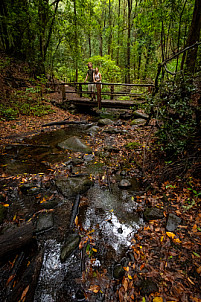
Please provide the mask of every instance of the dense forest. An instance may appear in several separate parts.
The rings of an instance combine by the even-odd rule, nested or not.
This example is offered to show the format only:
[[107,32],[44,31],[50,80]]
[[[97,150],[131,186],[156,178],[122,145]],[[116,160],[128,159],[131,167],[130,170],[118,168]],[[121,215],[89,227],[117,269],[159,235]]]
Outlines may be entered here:
[[[201,297],[201,197],[201,44],[200,40],[201,24],[201,0],[0,0],[0,247],[0,300],[8,302],[79,301],[101,302],[201,302]],[[94,91],[88,91],[89,83],[85,83],[89,62],[98,67],[102,77],[101,85],[93,83]]]
[[[129,83],[138,79],[153,81],[157,73],[158,64],[162,63],[169,75],[189,67],[192,72],[199,70],[201,55],[200,47],[196,46],[178,56],[176,55],[187,47],[191,47],[199,41],[201,23],[200,19],[201,1],[188,0],[180,1],[175,0],[165,1],[148,0],[126,1],[95,1],[91,0],[81,1],[77,0],[71,1],[41,1],[29,1],[21,0],[13,1],[3,0],[0,5],[1,17],[0,29],[1,33],[0,45],[8,54],[12,54],[27,61],[31,69],[35,69],[36,73],[54,74],[58,78],[65,77],[69,80],[82,80],[87,61],[90,60],[99,65],[101,70],[104,74],[104,79]],[[172,56],[175,59],[169,60]]]

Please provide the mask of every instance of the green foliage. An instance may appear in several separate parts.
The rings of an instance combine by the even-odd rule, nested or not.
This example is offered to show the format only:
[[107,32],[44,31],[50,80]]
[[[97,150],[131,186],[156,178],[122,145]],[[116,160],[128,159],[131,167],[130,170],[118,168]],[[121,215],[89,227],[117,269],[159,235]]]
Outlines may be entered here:
[[179,78],[174,82],[170,81],[165,83],[161,85],[159,93],[154,97],[150,103],[149,110],[153,110],[155,117],[159,120],[160,128],[157,134],[162,149],[166,151],[168,155],[182,153],[192,141],[196,133],[195,110],[191,103],[191,94],[195,88],[190,84],[189,79]]
[[42,116],[53,112],[52,108],[51,110],[51,105],[46,102],[43,101],[39,95],[41,88],[41,87],[38,83],[38,86],[34,87],[26,88],[26,91],[19,90],[14,93],[11,98],[11,99],[8,106],[8,104],[0,104],[0,119],[3,120],[13,120],[17,118],[20,114],[30,116],[30,115],[37,116]]
[[95,56],[91,57],[84,62],[84,65],[86,65],[85,77],[86,76],[87,66],[87,62],[92,62],[93,64],[93,68],[98,67],[100,72],[102,76],[102,82],[108,82],[113,83],[121,81],[121,69],[116,65],[114,60],[112,60],[110,56],[106,55],[104,56]]

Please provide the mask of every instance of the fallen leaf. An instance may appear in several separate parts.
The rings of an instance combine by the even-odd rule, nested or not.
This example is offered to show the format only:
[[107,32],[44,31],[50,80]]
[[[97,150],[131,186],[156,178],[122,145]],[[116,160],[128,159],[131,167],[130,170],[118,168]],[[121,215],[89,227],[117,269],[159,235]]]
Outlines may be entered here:
[[91,291],[95,293],[98,293],[100,290],[100,286],[96,285],[91,285],[89,289]]
[[168,237],[173,239],[176,235],[174,233],[170,232],[166,232],[166,233]]
[[125,292],[127,292],[129,283],[128,282],[127,278],[124,278],[122,282],[122,284],[124,288]]
[[4,207],[9,207],[9,204],[3,204]]
[[16,275],[11,275],[8,279],[6,283],[6,286],[8,286],[8,284],[12,281],[15,276]]
[[131,280],[132,280],[132,276],[128,274],[128,278]]
[[29,289],[29,285],[28,285],[23,292],[19,301],[17,302],[22,302],[24,299]]
[[197,270],[196,270],[198,274],[201,274],[201,265],[198,269],[197,267]]
[[78,216],[76,216],[75,221],[75,225],[78,226]]
[[163,298],[161,297],[155,297],[153,300],[153,302],[163,302]]

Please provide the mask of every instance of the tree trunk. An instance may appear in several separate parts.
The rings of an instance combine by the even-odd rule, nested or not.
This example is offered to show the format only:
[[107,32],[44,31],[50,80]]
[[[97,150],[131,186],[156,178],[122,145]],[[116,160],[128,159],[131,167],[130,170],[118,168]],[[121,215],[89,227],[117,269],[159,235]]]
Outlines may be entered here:
[[132,1],[130,0],[126,1],[128,2],[128,27],[127,44],[127,54],[126,71],[126,83],[130,83],[130,60],[131,44],[131,17],[132,5]]
[[[194,9],[193,16],[187,39],[186,46],[187,47],[192,45],[199,41],[200,37],[201,23],[201,1],[199,0],[195,0],[195,4]],[[181,68],[182,69],[183,69],[185,58],[186,56],[186,60],[185,73],[190,74],[194,74],[195,70],[196,61],[197,55],[198,46],[188,50],[187,54],[187,56],[185,52],[182,59]]]

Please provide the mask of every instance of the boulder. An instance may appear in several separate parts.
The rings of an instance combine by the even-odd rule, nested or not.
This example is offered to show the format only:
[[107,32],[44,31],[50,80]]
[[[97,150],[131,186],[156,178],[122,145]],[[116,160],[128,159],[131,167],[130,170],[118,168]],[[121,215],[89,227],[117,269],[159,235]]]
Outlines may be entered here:
[[95,126],[93,126],[86,130],[86,132],[90,134],[91,135],[95,135],[98,131],[99,133],[100,127],[93,125]]
[[130,181],[126,179],[122,179],[119,184],[119,187],[123,189],[126,189],[132,186],[131,182]]
[[137,110],[133,112],[133,117],[136,118],[146,119],[146,120],[150,117],[148,115],[144,113]]
[[40,232],[45,231],[53,227],[54,223],[53,218],[53,214],[51,213],[41,213],[38,218],[37,221],[36,228],[36,232]]
[[163,210],[153,207],[155,208],[147,208],[144,212],[143,214],[144,216],[145,221],[160,219],[162,219],[164,217]]
[[130,124],[133,125],[144,125],[146,123],[146,119],[139,118],[137,119],[132,120]]
[[74,233],[71,234],[70,233],[66,240],[62,248],[61,247],[61,251],[60,258],[61,262],[64,262],[72,253],[78,246],[80,241],[80,236],[78,234]]
[[104,119],[100,119],[98,122],[99,127],[100,126],[113,125],[114,123],[111,119],[105,118]]
[[56,183],[56,185],[59,190],[63,195],[64,196],[69,198],[75,196],[80,193],[81,194],[82,194],[88,190],[93,184],[93,180],[92,182],[88,177],[84,176],[85,177],[82,176],[78,177],[61,177],[57,178]]
[[121,264],[117,264],[114,266],[113,273],[113,277],[116,279],[120,279],[124,276],[125,272],[122,265]]
[[166,227],[166,230],[169,232],[174,232],[178,226],[181,222],[181,218],[171,213],[168,216]]
[[88,146],[83,143],[82,140],[75,136],[73,136],[58,144],[58,147],[65,150],[70,150],[76,152],[88,153],[92,153],[92,149]]

